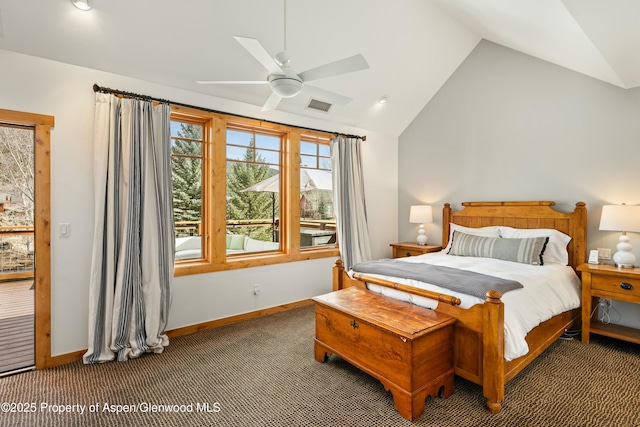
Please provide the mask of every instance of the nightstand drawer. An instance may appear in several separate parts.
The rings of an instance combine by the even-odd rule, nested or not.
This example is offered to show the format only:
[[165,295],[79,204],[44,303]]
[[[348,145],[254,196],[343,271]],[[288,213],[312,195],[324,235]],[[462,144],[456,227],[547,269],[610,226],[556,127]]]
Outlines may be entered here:
[[592,279],[591,288],[594,290],[599,290],[638,297],[640,297],[640,279],[622,278],[593,274]]
[[394,255],[395,258],[402,257],[416,256],[423,255],[425,252],[421,250],[415,250],[408,248],[398,248],[396,249],[397,253],[397,256]]
[[398,258],[405,257],[422,255],[428,253],[440,251],[442,248],[441,246],[431,245],[419,245],[415,243],[408,242],[392,243],[391,245],[393,258]]

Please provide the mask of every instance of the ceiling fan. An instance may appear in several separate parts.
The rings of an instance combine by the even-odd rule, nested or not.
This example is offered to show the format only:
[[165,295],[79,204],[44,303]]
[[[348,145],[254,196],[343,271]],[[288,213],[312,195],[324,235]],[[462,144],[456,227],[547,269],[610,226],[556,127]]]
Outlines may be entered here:
[[352,99],[305,83],[320,79],[367,69],[370,68],[364,57],[359,54],[310,69],[297,74],[289,65],[290,61],[286,49],[286,1],[285,3],[285,50],[272,57],[264,48],[259,41],[253,38],[238,36],[233,36],[254,58],[264,66],[269,73],[265,80],[255,81],[196,81],[200,84],[269,84],[272,93],[263,106],[262,111],[275,109],[283,98],[291,98],[304,91],[337,105],[346,105]]

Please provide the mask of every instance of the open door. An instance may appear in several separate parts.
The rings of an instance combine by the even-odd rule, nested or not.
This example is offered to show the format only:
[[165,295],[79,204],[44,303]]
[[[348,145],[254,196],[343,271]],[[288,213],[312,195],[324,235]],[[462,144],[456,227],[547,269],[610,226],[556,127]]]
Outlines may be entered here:
[[0,376],[35,367],[34,276],[35,267],[34,216],[35,187],[34,182],[34,160],[35,130],[32,126],[20,126],[0,123]]
[[0,376],[30,369],[48,367],[51,362],[50,324],[50,129],[54,123],[53,117],[0,109]]

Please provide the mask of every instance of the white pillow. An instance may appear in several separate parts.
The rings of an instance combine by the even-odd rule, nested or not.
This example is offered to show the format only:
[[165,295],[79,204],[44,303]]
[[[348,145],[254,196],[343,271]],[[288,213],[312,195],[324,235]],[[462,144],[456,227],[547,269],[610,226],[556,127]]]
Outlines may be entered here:
[[480,227],[478,228],[467,227],[452,223],[450,223],[450,227],[448,243],[444,250],[446,254],[451,248],[453,232],[456,231],[471,235],[487,237],[501,237],[500,232],[501,227],[497,226]]
[[275,250],[279,249],[279,242],[272,242],[262,241],[250,238],[247,238],[245,246],[245,250],[248,252],[257,252]]
[[179,237],[175,239],[176,246],[175,247],[175,251],[194,250],[200,250],[202,246],[201,240],[201,236],[192,236],[190,237]]
[[500,233],[503,238],[518,238],[541,237],[550,237],[543,255],[544,264],[557,264],[568,265],[569,259],[567,248],[568,243],[571,241],[571,237],[555,229],[521,229],[504,226],[500,228]]

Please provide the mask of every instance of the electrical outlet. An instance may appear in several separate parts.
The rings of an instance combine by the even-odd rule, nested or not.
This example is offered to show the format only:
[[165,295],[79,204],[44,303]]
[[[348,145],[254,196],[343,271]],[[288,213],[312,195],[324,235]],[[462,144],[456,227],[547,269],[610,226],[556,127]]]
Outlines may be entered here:
[[261,289],[260,285],[259,284],[255,284],[254,283],[253,290],[254,295],[260,295]]
[[599,305],[603,308],[607,310],[611,308],[612,304],[612,303],[611,299],[607,298],[600,298],[599,301]]
[[598,254],[598,258],[601,259],[606,260],[610,260],[611,258],[611,250],[608,248],[597,248]]

